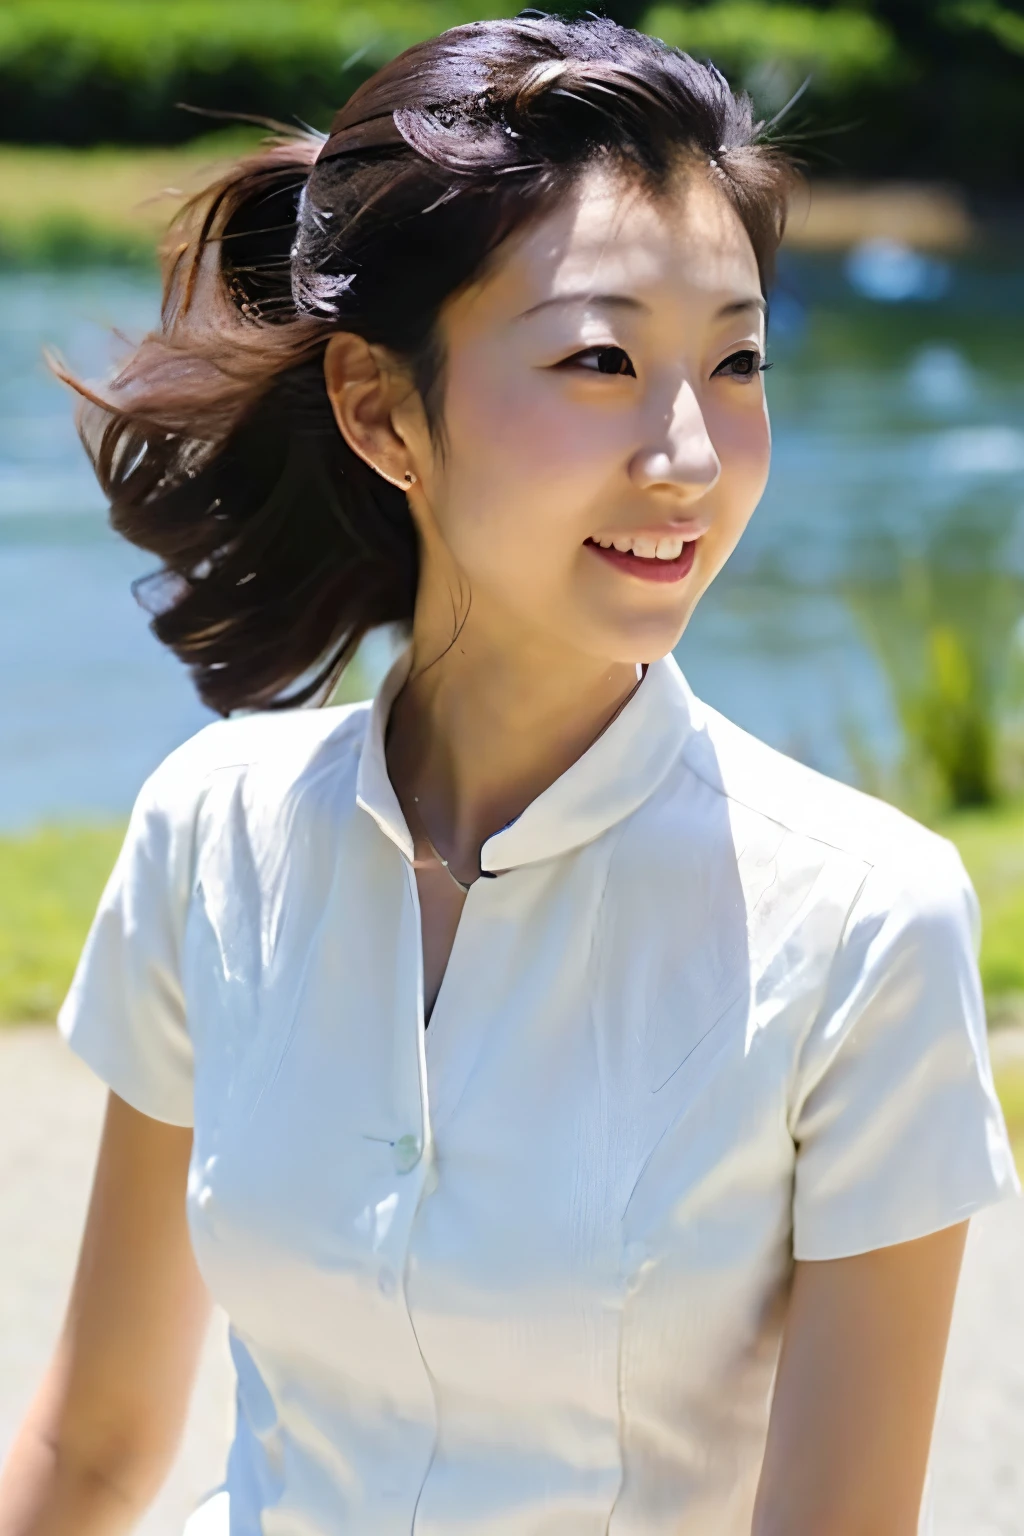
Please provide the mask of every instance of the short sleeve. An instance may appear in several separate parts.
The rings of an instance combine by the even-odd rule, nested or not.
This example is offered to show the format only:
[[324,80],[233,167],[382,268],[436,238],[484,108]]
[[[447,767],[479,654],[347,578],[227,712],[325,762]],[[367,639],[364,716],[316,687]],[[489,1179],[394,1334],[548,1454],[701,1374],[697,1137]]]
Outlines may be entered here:
[[975,956],[979,930],[977,901],[956,850],[946,841],[923,832],[910,857],[870,870],[849,913],[819,1010],[799,1055],[790,1125],[797,1152],[793,1205],[793,1245],[796,1259],[820,1260],[847,1256],[913,1239],[961,1222],[983,1206],[1020,1191],[989,1062],[984,1007]]
[[102,897],[69,992],[58,1017],[58,1028],[72,1048],[118,1096],[149,1117],[180,1126],[192,1125],[193,1055],[186,1020],[179,959],[190,890],[194,817],[188,814],[176,753],[145,784],[136,802],[122,849]]

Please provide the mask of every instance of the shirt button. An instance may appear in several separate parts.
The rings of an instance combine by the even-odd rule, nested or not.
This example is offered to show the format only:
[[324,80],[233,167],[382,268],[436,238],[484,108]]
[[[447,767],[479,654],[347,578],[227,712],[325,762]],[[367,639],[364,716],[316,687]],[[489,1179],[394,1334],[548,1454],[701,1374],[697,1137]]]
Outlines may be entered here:
[[411,1134],[405,1134],[394,1143],[394,1158],[397,1171],[403,1173],[411,1171],[420,1160],[422,1150],[419,1138]]
[[393,1271],[388,1268],[381,1268],[378,1277],[378,1288],[381,1295],[387,1298],[394,1296],[397,1288],[397,1282]]

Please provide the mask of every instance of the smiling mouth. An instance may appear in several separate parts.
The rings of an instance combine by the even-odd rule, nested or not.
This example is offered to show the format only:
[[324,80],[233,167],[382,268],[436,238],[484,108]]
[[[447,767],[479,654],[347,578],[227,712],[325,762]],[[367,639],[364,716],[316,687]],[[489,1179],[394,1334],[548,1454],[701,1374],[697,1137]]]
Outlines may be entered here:
[[634,578],[650,582],[670,583],[680,581],[688,575],[693,567],[698,539],[685,541],[680,554],[671,559],[637,555],[633,550],[621,551],[613,547],[606,547],[589,538],[585,542],[585,546],[608,564]]

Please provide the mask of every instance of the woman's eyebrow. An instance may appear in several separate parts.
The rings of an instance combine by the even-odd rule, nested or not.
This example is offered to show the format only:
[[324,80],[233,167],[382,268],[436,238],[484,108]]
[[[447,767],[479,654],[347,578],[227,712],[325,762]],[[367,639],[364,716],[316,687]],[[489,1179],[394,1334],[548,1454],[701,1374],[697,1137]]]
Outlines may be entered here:
[[520,320],[532,316],[546,309],[557,305],[580,304],[626,309],[635,312],[650,313],[650,306],[634,296],[611,293],[604,294],[587,291],[581,291],[552,297],[544,300],[522,312],[514,318]]
[[734,317],[751,309],[758,309],[762,315],[767,315],[767,304],[761,296],[753,296],[748,298],[728,302],[721,307],[717,313],[716,318],[721,320]]
[[[614,293],[594,293],[587,290],[550,297],[530,307],[516,316],[516,321],[528,318],[551,307],[575,304],[623,309],[634,312],[650,314],[650,306],[634,296]],[[767,315],[767,304],[760,295],[727,302],[717,311],[716,319],[721,320],[735,317],[751,309],[758,310],[763,315]]]

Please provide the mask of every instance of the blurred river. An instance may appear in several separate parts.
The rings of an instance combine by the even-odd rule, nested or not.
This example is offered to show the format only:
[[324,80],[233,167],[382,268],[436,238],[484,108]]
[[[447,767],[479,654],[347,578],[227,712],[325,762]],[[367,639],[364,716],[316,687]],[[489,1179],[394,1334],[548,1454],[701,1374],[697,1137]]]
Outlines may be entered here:
[[[679,649],[679,659],[697,692],[747,729],[826,771],[852,778],[857,756],[891,760],[899,745],[887,682],[841,593],[851,573],[873,557],[897,562],[932,547],[948,528],[969,552],[975,528],[991,559],[1024,573],[1024,273],[1007,258],[938,263],[880,244],[841,260],[788,256],[783,262],[772,314],[768,387],[776,445],[770,487],[731,565],[703,602]],[[102,374],[111,359],[110,328],[136,336],[155,320],[158,290],[149,274],[95,270],[0,275],[0,828],[19,828],[45,820],[125,814],[142,779],[166,752],[210,718],[193,697],[184,670],[151,639],[129,583],[153,564],[107,531],[100,497],[74,433],[69,399],[44,371],[41,348],[53,345],[86,375]],[[379,669],[384,649],[377,645],[366,670]]]

